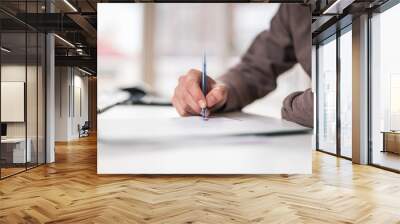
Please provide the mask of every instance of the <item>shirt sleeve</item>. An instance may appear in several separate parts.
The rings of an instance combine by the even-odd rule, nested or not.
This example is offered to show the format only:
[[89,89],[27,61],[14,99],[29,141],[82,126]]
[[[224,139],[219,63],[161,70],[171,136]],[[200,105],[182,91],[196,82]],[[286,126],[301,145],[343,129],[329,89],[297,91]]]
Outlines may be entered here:
[[277,84],[276,80],[279,75],[283,73],[297,63],[293,45],[292,36],[290,31],[289,20],[290,13],[287,5],[282,4],[278,10],[277,14],[273,17],[269,30],[265,30],[256,37],[247,51],[242,57],[239,63],[218,79],[227,85],[229,90],[227,101],[221,110],[226,111],[238,110],[249,104],[255,100],[266,95],[275,89]]
[[311,89],[306,89],[308,90],[295,92],[285,98],[283,104],[281,111],[282,118],[287,120],[292,121],[307,127],[313,127],[314,110],[313,109],[313,101],[314,97]]

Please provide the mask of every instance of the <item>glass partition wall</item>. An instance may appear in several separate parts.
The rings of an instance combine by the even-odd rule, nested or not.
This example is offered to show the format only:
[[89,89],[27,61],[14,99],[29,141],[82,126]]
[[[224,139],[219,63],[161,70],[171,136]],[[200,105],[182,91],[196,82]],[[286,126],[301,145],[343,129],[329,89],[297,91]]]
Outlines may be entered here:
[[[1,52],[0,61],[1,103],[0,107],[1,133],[0,156],[0,179],[4,178],[37,166],[41,164],[45,163],[45,69],[45,34],[38,31],[28,25],[16,20],[10,15],[0,12],[0,40]],[[27,4],[26,1],[20,1],[17,6],[25,12],[38,12],[39,8],[39,1],[34,1]],[[44,10],[41,6],[39,10]],[[8,23],[3,23],[6,19]]]
[[[396,29],[398,21],[400,21],[400,3],[395,0],[389,0],[368,11],[368,32],[363,34],[368,41],[368,84],[368,164],[400,173],[400,64],[397,59],[400,51],[400,32]],[[341,30],[336,31],[335,35],[323,40],[316,44],[317,74],[317,149],[326,152],[349,159],[352,158],[352,30],[351,24]]]
[[400,20],[400,3],[392,7],[383,5],[381,10],[377,10],[372,15],[370,19],[371,50],[370,99],[370,140],[372,144],[370,144],[369,161],[371,164],[400,172],[400,76],[400,64],[398,58],[400,50],[400,33],[397,28]]
[[339,91],[340,101],[339,109],[340,113],[340,153],[342,157],[352,158],[352,37],[351,26],[349,26],[343,30],[340,39],[339,59],[340,71]]
[[317,150],[349,159],[352,157],[352,99],[352,42],[351,25],[349,25],[317,44],[316,56],[317,60],[317,126]]
[[1,152],[1,178],[26,170],[26,161],[30,163],[30,151],[26,154],[30,144],[26,144],[26,109],[25,105],[26,83],[26,32],[5,33],[1,32],[1,44],[2,48],[1,57],[1,108],[1,127],[2,131],[0,148]]
[[335,154],[336,152],[336,131],[337,133],[336,124],[336,89],[337,75],[336,68],[337,70],[336,61],[336,36],[332,36],[320,44],[317,49],[318,71],[318,117],[317,121],[318,129],[318,149],[327,152]]

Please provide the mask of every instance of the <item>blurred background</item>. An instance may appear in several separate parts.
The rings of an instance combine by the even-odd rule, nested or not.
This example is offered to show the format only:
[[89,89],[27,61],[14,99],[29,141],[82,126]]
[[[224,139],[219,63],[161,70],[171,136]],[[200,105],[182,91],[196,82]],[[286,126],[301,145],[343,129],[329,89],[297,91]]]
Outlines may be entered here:
[[[134,86],[144,87],[156,95],[167,99],[171,98],[179,76],[183,75],[191,68],[201,69],[203,51],[207,54],[208,71],[209,75],[215,78],[224,73],[232,66],[240,60],[240,56],[245,52],[257,34],[264,30],[269,28],[271,20],[279,8],[279,4],[268,4],[262,3],[245,4],[241,3],[233,4],[195,4],[115,4],[104,3],[98,5],[98,104],[100,108],[121,97],[119,89]],[[311,81],[299,64],[292,69],[281,76],[278,81],[278,88],[266,97],[246,107],[245,111],[276,117],[280,117],[280,110],[284,97],[294,91],[303,90],[311,86]]]

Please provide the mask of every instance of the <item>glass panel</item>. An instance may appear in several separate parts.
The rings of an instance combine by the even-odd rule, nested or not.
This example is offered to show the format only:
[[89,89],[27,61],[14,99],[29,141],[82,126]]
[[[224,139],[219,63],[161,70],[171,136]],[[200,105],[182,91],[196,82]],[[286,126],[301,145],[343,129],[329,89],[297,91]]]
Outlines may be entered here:
[[[3,20],[1,26],[2,24],[2,32],[25,32],[26,25],[24,23],[17,20],[13,19],[4,13],[0,12],[0,18]],[[15,1],[7,0],[9,1],[1,0],[0,3],[0,7],[10,13],[19,16],[26,11],[26,2],[25,0]]]
[[340,107],[341,135],[341,148],[341,155],[351,158],[352,156],[352,32],[350,31],[340,36],[340,88]]
[[[28,160],[27,167],[29,168],[37,166],[38,155],[37,150],[37,141],[38,123],[37,114],[38,110],[37,106],[38,102],[37,100],[38,96],[37,80],[38,68],[37,66],[38,62],[38,35],[36,31],[28,29],[27,32],[27,68],[26,97],[27,97],[26,101],[27,107],[26,106],[27,116],[27,150],[31,151],[30,156],[30,160]],[[27,13],[36,13],[39,11],[37,1],[27,2]],[[33,21],[38,17],[29,18],[29,20],[34,23],[36,23],[39,21]]]
[[31,151],[30,156],[31,157],[27,164],[28,168],[32,167],[37,165],[37,160],[38,156],[37,151],[37,133],[38,129],[37,122],[37,92],[37,76],[38,70],[37,66],[38,60],[37,53],[38,37],[36,31],[27,33],[28,42],[27,49],[28,47],[27,64],[27,92],[26,97],[27,109],[27,150]]
[[318,113],[318,149],[325,151],[332,153],[336,153],[336,41],[335,39],[327,43],[319,46],[318,51]]
[[41,164],[45,163],[45,106],[45,93],[46,93],[45,89],[46,85],[45,84],[45,61],[46,57],[45,46],[45,34],[39,34],[38,37],[39,38],[38,45],[38,78],[37,76],[38,84],[38,144],[37,142],[38,150],[38,163]]
[[21,32],[19,33],[2,33],[1,38],[1,44],[4,50],[1,50],[1,120],[2,126],[1,153],[2,177],[8,176],[24,170],[26,165],[26,160],[30,161],[30,151],[26,152],[26,133],[25,110],[26,73],[26,32]]
[[[1,58],[0,62],[1,66],[1,105],[2,139],[0,147],[0,156],[1,178],[8,176],[34,166],[45,161],[45,145],[44,141],[45,127],[45,77],[44,73],[45,57],[45,35],[31,29],[24,24],[15,20],[0,12],[0,19],[7,19],[7,23],[0,23],[1,27]],[[20,16],[24,13],[43,13],[45,10],[45,0],[39,1],[1,1],[0,6]],[[28,18],[33,22],[33,18]]]
[[46,0],[38,0],[38,13],[46,13]]
[[399,101],[400,91],[400,64],[398,61],[398,52],[400,52],[400,44],[398,41],[400,38],[400,33],[392,27],[397,27],[400,20],[400,5],[397,5],[392,8],[380,14],[374,15],[371,20],[372,32],[372,74],[371,81],[372,95],[371,99],[372,143],[372,163],[393,169],[400,170],[400,105]]

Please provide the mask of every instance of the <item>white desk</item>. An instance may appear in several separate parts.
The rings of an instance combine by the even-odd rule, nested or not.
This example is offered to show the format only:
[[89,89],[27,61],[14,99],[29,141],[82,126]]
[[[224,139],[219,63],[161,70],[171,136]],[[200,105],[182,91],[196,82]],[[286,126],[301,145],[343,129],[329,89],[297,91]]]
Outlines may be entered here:
[[[31,162],[31,147],[32,143],[30,138],[24,139],[26,138],[4,138],[6,139],[1,139],[1,144],[6,145],[14,145],[13,150],[12,148],[13,154],[12,152],[13,156],[12,163],[20,163]],[[27,143],[26,152],[25,149],[25,140],[26,140],[28,144]]]
[[[187,138],[182,141],[171,140],[157,141],[112,142],[102,140],[100,136],[98,140],[97,166],[99,174],[278,174],[282,173],[289,174],[306,174],[311,173],[311,158],[311,134],[297,134],[295,135],[267,136],[230,136],[210,138]],[[132,117],[140,118],[153,117],[172,117],[177,116],[173,108],[165,107],[125,106],[119,106],[103,113],[98,116],[98,132],[101,137],[102,121],[113,118],[126,119],[125,125],[134,125]],[[118,128],[117,126],[113,127],[106,128]]]

